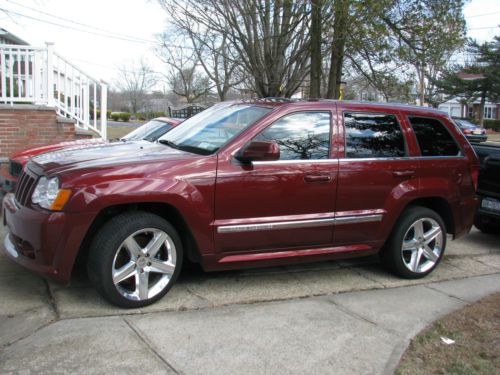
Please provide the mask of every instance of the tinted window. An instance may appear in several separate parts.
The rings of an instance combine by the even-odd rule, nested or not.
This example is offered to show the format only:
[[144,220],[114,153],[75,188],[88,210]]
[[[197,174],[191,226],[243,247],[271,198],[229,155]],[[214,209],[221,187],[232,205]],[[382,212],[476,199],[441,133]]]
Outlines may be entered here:
[[452,136],[441,122],[435,119],[419,117],[409,117],[410,122],[415,133],[421,152],[422,156],[460,156],[460,150]]
[[344,113],[344,117],[346,148],[346,158],[353,158],[392,157],[401,157],[405,156],[405,145],[403,133],[395,116],[386,114],[352,113]]
[[257,137],[256,140],[275,140],[278,144],[280,148],[280,160],[311,159],[325,159],[329,157],[330,134],[330,114],[327,112],[302,112],[292,114],[285,116],[277,121]]

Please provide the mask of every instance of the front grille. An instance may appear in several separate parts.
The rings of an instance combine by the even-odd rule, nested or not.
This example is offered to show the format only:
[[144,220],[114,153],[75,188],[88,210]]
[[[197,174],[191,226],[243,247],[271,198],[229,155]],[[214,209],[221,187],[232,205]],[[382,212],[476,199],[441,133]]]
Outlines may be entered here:
[[23,171],[23,168],[21,164],[17,162],[10,160],[9,161],[9,171],[10,175],[18,177],[19,175],[20,177]]
[[26,168],[19,181],[15,193],[15,198],[18,203],[23,206],[28,206],[30,201],[31,196],[34,190],[38,176],[37,176],[27,168]]

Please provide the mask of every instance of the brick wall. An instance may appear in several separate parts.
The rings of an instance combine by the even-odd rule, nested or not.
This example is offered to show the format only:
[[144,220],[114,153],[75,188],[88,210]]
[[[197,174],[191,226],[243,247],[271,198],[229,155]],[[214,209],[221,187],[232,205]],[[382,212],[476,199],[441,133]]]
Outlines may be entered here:
[[63,120],[59,120],[54,109],[42,106],[28,105],[0,105],[0,157],[8,157],[14,153],[32,146],[36,146],[59,142],[59,141],[76,139],[84,137],[88,138],[92,137],[88,135],[77,135],[75,132],[75,126],[73,121]]
[[[59,142],[65,140],[72,140],[86,138],[92,138],[92,134],[77,134],[73,120],[60,118],[56,114],[55,109],[43,106],[18,104],[12,106],[4,104],[0,104],[0,161],[10,157],[13,153],[33,146],[37,146]],[[6,168],[6,163],[0,163],[0,175]]]

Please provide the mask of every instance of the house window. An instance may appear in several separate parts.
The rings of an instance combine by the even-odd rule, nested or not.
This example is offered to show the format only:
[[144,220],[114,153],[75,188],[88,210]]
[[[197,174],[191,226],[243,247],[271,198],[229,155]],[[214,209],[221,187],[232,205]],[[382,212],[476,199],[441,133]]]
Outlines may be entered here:
[[485,107],[484,110],[484,118],[487,119],[492,119],[493,117],[493,108],[491,107]]
[[469,118],[473,118],[474,116],[474,110],[472,106],[469,106],[468,109],[468,116]]

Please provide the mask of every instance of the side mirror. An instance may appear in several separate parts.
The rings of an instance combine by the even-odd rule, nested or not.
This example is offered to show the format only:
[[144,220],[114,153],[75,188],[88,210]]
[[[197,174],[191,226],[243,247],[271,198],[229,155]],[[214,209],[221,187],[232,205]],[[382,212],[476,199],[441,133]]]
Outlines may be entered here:
[[272,161],[279,160],[280,156],[280,151],[279,146],[276,141],[253,141],[244,147],[235,154],[236,159],[243,163],[250,163],[253,161]]

